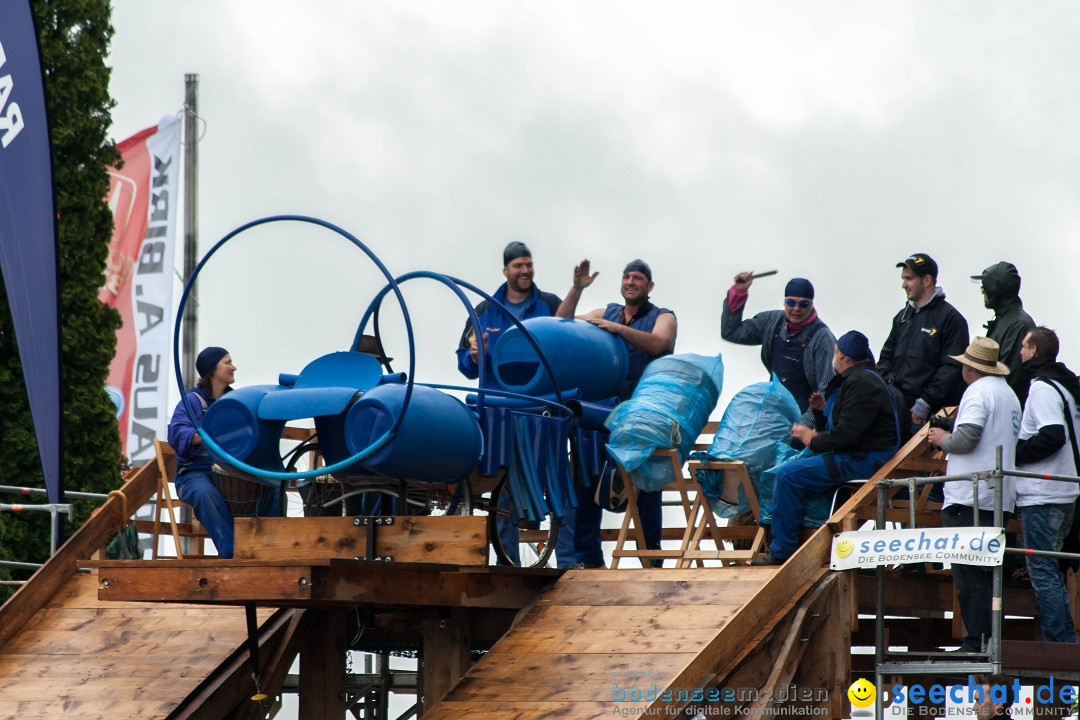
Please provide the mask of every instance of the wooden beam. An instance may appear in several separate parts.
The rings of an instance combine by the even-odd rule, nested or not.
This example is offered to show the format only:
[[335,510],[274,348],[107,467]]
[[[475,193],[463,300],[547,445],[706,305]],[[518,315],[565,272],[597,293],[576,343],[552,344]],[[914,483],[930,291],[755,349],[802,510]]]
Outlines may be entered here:
[[[366,526],[355,526],[353,517],[290,517],[286,518],[234,518],[234,555],[236,559],[270,561],[320,559],[365,559],[367,551]],[[487,518],[483,516],[406,516],[377,519],[392,521],[388,524],[375,525],[375,556],[397,562],[428,562],[481,566],[487,565]]]
[[454,608],[447,612],[428,611],[424,616],[422,627],[423,641],[421,655],[418,700],[420,717],[441,700],[446,694],[465,674],[471,665],[471,639],[468,632],[470,611],[462,608]]
[[321,563],[243,561],[212,559],[160,561],[102,561],[95,563],[99,568],[99,599],[105,601],[172,602],[227,604],[253,603],[272,606],[311,607],[351,606],[368,603],[384,606],[449,606],[521,609],[562,575],[562,571],[493,567],[462,567],[433,564],[332,560]]
[[346,711],[345,683],[346,665],[346,632],[347,609],[319,609],[308,612],[302,635],[300,655],[299,715],[304,718],[343,718]]
[[[200,718],[225,717],[239,707],[241,714],[247,706],[260,707],[249,699],[254,692],[254,684],[251,674],[249,650],[246,643],[240,647],[207,678],[168,716],[167,720],[196,720]],[[289,638],[298,617],[304,611],[283,610],[276,613],[260,626],[258,641],[261,653],[269,651],[276,655]]]

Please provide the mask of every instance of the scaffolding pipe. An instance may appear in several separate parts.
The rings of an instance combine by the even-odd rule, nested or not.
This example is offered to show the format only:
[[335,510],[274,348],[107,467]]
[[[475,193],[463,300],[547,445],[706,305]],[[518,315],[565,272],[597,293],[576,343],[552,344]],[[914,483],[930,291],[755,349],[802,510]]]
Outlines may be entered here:
[[[42,488],[0,485],[0,492],[27,495],[47,495],[47,490]],[[65,498],[79,500],[107,500],[108,494],[81,492],[65,490]]]

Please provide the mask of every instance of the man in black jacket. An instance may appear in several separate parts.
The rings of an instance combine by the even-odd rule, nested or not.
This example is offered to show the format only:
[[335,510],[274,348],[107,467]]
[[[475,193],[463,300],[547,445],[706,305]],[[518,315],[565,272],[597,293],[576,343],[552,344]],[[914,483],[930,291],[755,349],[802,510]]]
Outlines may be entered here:
[[870,477],[894,454],[900,443],[900,409],[892,391],[874,370],[874,360],[866,336],[857,331],[850,331],[837,340],[833,363],[836,374],[827,387],[824,399],[819,395],[811,400],[818,426],[814,430],[802,424],[794,424],[790,433],[815,454],[783,464],[776,473],[773,501],[772,539],[769,553],[752,563],[756,565],[781,564],[797,549],[806,501],[811,495],[829,491],[849,480]]
[[1005,379],[1016,394],[1022,405],[1025,403],[1029,388],[1029,380],[1021,370],[1021,346],[1027,332],[1035,327],[1035,322],[1024,309],[1019,294],[1022,279],[1013,263],[1002,261],[988,267],[978,276],[971,276],[972,281],[980,283],[985,307],[994,311],[994,318],[986,323],[987,337],[998,342],[1000,349],[1000,360],[1010,368],[1010,374]]
[[912,424],[921,425],[940,408],[958,403],[964,389],[959,365],[948,356],[962,355],[969,342],[968,325],[963,316],[946,300],[943,290],[937,286],[938,265],[932,258],[924,253],[916,253],[896,265],[901,269],[902,286],[908,301],[904,308],[894,317],[890,333],[881,351],[877,366],[881,375],[903,393]]

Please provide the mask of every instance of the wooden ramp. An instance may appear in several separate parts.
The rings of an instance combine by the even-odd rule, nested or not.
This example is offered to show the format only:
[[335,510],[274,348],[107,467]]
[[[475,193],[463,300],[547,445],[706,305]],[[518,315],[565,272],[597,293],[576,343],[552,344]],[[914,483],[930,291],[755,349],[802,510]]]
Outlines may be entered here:
[[[450,719],[523,720],[534,718],[601,718],[626,710],[626,716],[666,717],[694,701],[678,691],[710,686],[730,676],[753,652],[774,638],[801,598],[824,580],[822,568],[829,550],[830,534],[819,533],[782,567],[740,567],[680,569],[577,570],[569,572],[522,615],[517,623],[424,718]],[[840,646],[847,655],[848,603],[838,614],[846,631],[838,633],[836,648],[819,642],[819,648],[833,653]],[[830,689],[848,685],[846,665],[827,682]],[[765,675],[751,688],[764,686],[780,652],[767,659]],[[663,690],[671,688],[672,698],[662,698]],[[774,680],[788,682],[778,674]]]
[[19,633],[0,649],[0,717],[163,718],[175,710],[240,649],[247,637],[243,608],[106,602],[98,601],[96,575],[76,575],[29,620]]
[[[79,572],[128,519],[127,508],[143,504],[157,488],[158,469],[154,463],[132,472],[122,490],[111,497],[0,609],[0,718],[40,717],[107,718],[265,717],[259,705],[248,700],[255,690],[248,658],[245,610],[240,607],[99,601],[99,575]],[[263,690],[277,692],[296,653],[303,610],[259,610],[259,641]]]

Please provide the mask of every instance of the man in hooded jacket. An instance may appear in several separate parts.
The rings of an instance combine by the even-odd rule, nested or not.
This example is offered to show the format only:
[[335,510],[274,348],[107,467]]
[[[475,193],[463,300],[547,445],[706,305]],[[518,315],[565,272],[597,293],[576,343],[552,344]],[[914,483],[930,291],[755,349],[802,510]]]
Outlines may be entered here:
[[1011,369],[1006,379],[1009,385],[1015,392],[1022,405],[1025,403],[1029,388],[1029,380],[1021,370],[1021,344],[1027,332],[1035,326],[1035,322],[1024,309],[1019,294],[1021,278],[1016,267],[1011,263],[1002,261],[988,267],[979,275],[971,276],[972,281],[981,283],[984,305],[994,311],[995,317],[986,323],[986,336],[998,342],[1001,355],[999,359]]

